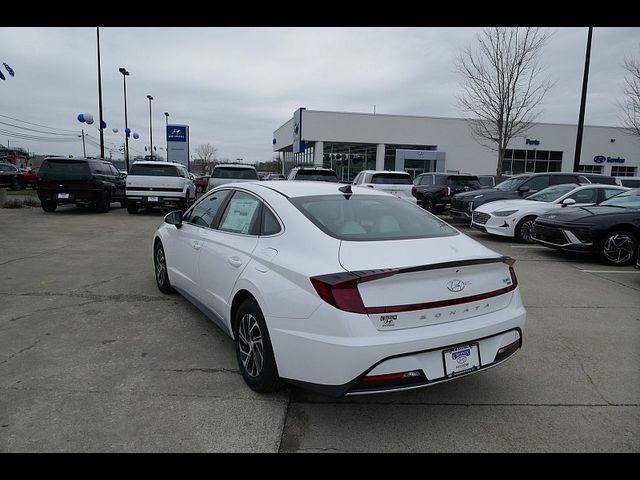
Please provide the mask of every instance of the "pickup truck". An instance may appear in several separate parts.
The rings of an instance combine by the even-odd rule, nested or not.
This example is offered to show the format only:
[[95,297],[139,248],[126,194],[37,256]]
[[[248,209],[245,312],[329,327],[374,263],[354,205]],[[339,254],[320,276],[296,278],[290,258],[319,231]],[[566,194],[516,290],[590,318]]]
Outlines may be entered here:
[[184,211],[196,200],[196,188],[186,168],[182,164],[178,163],[159,161],[138,161],[131,166],[126,179],[126,203],[128,212],[135,215],[140,207],[176,207]]
[[234,182],[246,182],[261,181],[254,166],[243,164],[219,164],[214,167],[208,182],[207,191],[208,191],[221,185]]
[[416,189],[416,196],[418,204],[429,212],[438,213],[443,211],[446,206],[450,204],[452,195],[459,193],[482,188],[477,176],[473,175],[459,174],[451,174],[435,172],[421,174],[415,177],[414,182]]

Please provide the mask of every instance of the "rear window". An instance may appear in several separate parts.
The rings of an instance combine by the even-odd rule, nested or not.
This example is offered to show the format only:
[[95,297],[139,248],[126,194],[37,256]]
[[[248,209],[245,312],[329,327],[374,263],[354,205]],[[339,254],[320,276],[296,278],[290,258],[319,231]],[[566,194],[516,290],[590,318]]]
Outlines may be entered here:
[[338,239],[352,241],[374,241],[441,237],[457,235],[456,231],[444,222],[419,207],[399,198],[373,195],[350,195],[322,195],[318,196],[295,197],[290,200],[307,218],[328,235]]
[[177,177],[181,176],[180,173],[176,167],[172,165],[160,165],[138,164],[134,164],[129,171],[129,175],[150,176],[168,176]]
[[338,179],[334,171],[318,170],[299,170],[295,176],[295,180],[306,180],[317,181],[338,182]]
[[89,173],[89,168],[88,163],[89,162],[59,159],[53,160],[45,160],[40,168],[39,173],[44,174],[57,174],[74,175],[79,174],[84,175]]
[[458,186],[480,187],[481,186],[477,177],[473,176],[452,176],[447,178],[451,185]]
[[385,173],[383,174],[375,174],[373,175],[370,183],[375,184],[412,184],[411,178],[409,174],[391,173]]
[[616,181],[614,177],[606,176],[607,175],[599,176],[583,175],[592,183],[595,184],[601,184],[616,185]]
[[238,168],[216,167],[212,173],[212,178],[239,179],[252,179],[259,180],[256,170],[252,168]]
[[628,187],[635,188],[640,187],[640,179],[630,179],[620,178],[620,180],[623,186]]

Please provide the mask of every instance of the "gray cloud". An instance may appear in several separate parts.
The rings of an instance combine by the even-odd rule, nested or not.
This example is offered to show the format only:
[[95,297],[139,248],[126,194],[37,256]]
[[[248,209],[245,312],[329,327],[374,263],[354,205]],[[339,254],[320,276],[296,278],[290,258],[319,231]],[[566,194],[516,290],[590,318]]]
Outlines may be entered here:
[[[153,95],[154,145],[164,146],[164,111],[170,112],[170,122],[190,125],[192,150],[200,143],[215,143],[221,156],[256,161],[271,159],[271,134],[300,106],[321,110],[372,112],[374,103],[378,113],[437,116],[462,116],[455,103],[459,87],[453,59],[463,47],[473,45],[478,28],[233,28],[145,28],[101,28],[101,45],[104,117],[110,127],[104,132],[108,147],[122,143],[122,135],[112,134],[111,127],[124,128],[122,77],[117,70],[124,65],[132,74],[127,78],[129,126],[142,137],[131,145],[140,152],[148,142],[149,118],[147,94]],[[0,113],[28,121],[78,131],[82,126],[76,119],[77,113],[90,112],[98,119],[95,27],[78,28],[0,28],[0,62],[6,61],[16,72],[16,76],[0,83]],[[586,124],[617,125],[619,115],[615,104],[622,91],[624,56],[640,54],[640,28],[594,28]],[[558,82],[543,104],[542,121],[568,123],[577,122],[587,28],[552,28],[553,35],[541,59],[549,76]],[[81,143],[53,144],[16,139],[17,145],[41,153],[81,155]],[[93,138],[99,138],[95,126],[88,128]],[[95,155],[99,149],[91,145],[87,153]],[[0,133],[0,143],[6,144],[6,138]]]

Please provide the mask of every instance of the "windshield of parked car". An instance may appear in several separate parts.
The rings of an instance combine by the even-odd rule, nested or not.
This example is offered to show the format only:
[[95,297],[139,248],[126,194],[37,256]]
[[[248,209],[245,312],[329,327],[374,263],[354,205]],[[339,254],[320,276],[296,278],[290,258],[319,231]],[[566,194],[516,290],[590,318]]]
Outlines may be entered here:
[[217,167],[213,169],[212,178],[237,179],[246,179],[259,180],[256,169],[251,168],[245,168],[223,167]]
[[640,188],[626,191],[600,203],[599,205],[604,206],[610,206],[627,208],[634,209],[640,209]]
[[516,177],[505,180],[494,187],[496,190],[503,191],[511,191],[515,190],[530,177],[526,176],[522,176],[520,177]]
[[529,200],[544,202],[552,202],[558,199],[567,193],[576,188],[576,185],[568,184],[564,184],[562,185],[552,186],[542,190],[526,198]]
[[371,179],[370,183],[375,184],[404,184],[408,185],[413,183],[409,174],[395,173],[385,173],[383,174],[374,174]]
[[338,179],[334,171],[328,170],[299,170],[295,176],[295,180],[306,180],[317,181],[334,182],[338,182]]
[[176,177],[181,176],[176,167],[172,165],[139,164],[134,164],[129,171],[129,175],[148,176],[171,176]]
[[457,231],[441,220],[415,205],[393,196],[353,195],[326,195],[297,197],[290,200],[307,218],[328,235],[342,240],[359,241],[374,241],[442,237],[456,235]]

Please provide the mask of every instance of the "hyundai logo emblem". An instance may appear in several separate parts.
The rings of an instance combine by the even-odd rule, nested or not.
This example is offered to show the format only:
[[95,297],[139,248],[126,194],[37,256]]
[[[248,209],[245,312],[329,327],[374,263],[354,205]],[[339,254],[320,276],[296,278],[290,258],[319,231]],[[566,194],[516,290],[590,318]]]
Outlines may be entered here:
[[597,155],[599,156],[595,156],[593,159],[594,162],[600,164],[605,162],[606,161],[606,157],[602,155]]
[[452,292],[456,293],[462,291],[465,287],[465,282],[464,282],[460,280],[452,280],[447,283],[447,289]]

